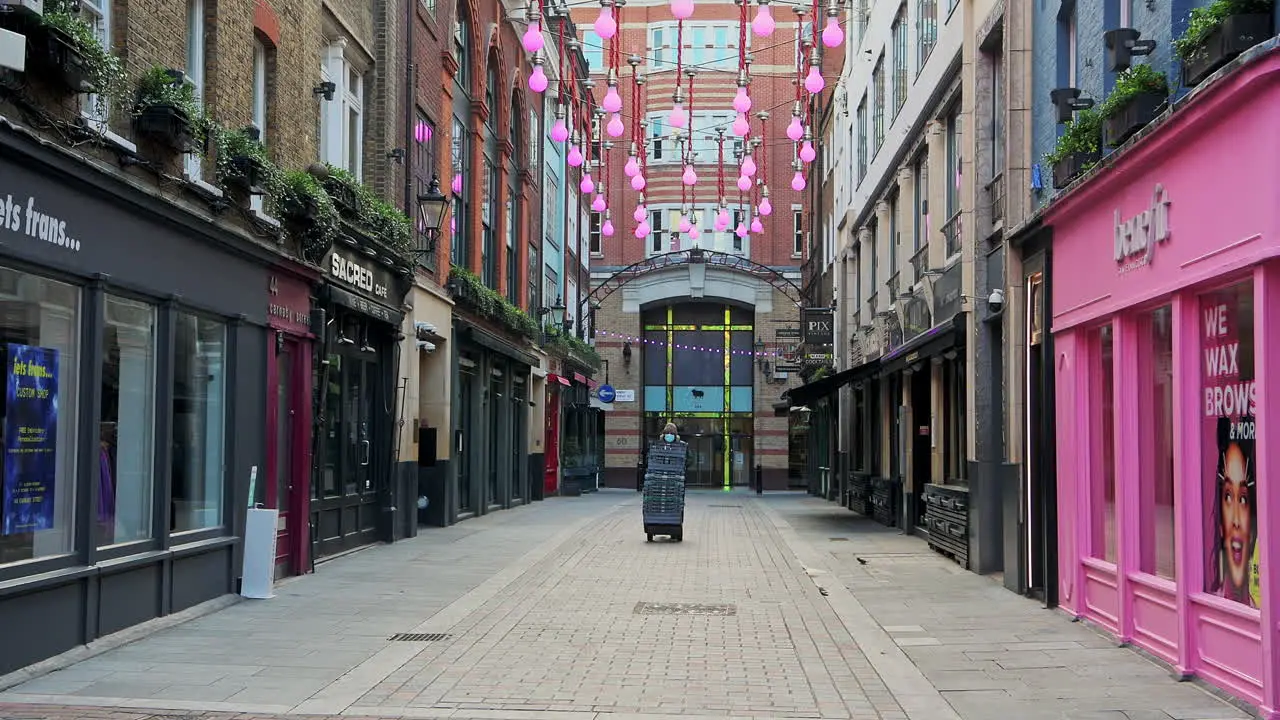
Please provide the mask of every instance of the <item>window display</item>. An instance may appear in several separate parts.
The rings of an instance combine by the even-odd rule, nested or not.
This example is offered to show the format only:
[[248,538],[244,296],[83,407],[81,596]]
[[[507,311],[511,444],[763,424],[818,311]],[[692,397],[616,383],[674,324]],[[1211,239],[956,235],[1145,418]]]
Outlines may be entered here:
[[0,415],[4,436],[3,471],[0,475],[0,565],[66,554],[74,550],[74,517],[76,485],[76,429],[80,290],[74,286],[7,268],[0,268],[0,353],[4,360],[6,382]]
[[1139,377],[1142,381],[1139,391],[1139,414],[1145,421],[1141,430],[1140,462],[1141,474],[1139,510],[1140,522],[1140,556],[1139,569],[1143,572],[1171,579],[1175,578],[1175,506],[1173,430],[1174,426],[1173,403],[1174,394],[1172,306],[1166,305],[1139,317]]
[[97,522],[97,543],[100,547],[152,537],[153,500],[153,452],[155,385],[155,308],[145,303],[108,295],[106,301],[101,400]]
[[1253,282],[1245,282],[1200,297],[1201,348],[1202,432],[1205,522],[1205,591],[1255,608],[1261,607],[1258,536],[1257,481],[1255,462],[1256,413],[1258,401],[1254,360]]
[[182,312],[177,318],[175,330],[174,369],[172,488],[172,532],[218,527],[223,523],[225,396],[226,368],[226,328],[221,322]]

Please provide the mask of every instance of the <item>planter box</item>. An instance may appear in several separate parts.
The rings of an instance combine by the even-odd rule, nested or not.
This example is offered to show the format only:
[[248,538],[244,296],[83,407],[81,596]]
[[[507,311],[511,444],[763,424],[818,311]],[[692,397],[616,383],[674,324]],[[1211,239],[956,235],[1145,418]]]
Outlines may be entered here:
[[90,93],[96,90],[91,81],[92,72],[85,59],[70,36],[58,29],[42,25],[28,37],[28,56],[29,70],[48,83],[68,93]]
[[359,213],[359,205],[355,189],[333,179],[328,179],[323,184],[324,189],[331,197],[340,215],[347,218],[356,218]]
[[1182,83],[1185,88],[1195,86],[1240,54],[1271,36],[1273,18],[1266,14],[1236,15],[1227,17],[1221,26],[1207,37],[1204,47],[1192,57],[1182,60]]
[[1068,156],[1059,162],[1053,165],[1053,188],[1062,190],[1078,177],[1085,172],[1085,168],[1100,161],[1100,152],[1092,153],[1075,153]]
[[[260,161],[256,158],[240,156],[229,158],[230,169],[225,178],[225,182],[230,189],[246,194],[259,195],[265,193],[259,184],[263,167]],[[313,206],[310,211],[314,213]]]
[[190,119],[182,109],[171,105],[154,105],[145,107],[135,116],[134,125],[139,134],[152,138],[165,144],[177,152],[186,153],[193,152],[196,148]]
[[1118,147],[1156,118],[1166,101],[1166,97],[1156,93],[1143,93],[1133,97],[1113,116],[1104,120],[1103,127],[1104,141],[1108,147]]

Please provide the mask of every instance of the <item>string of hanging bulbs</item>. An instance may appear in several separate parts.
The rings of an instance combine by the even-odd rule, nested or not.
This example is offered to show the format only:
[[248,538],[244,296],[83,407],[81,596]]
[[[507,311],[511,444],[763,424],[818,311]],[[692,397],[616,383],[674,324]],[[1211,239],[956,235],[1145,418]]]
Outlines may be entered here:
[[[557,43],[559,89],[551,138],[555,143],[569,143],[566,164],[583,170],[578,190],[587,196],[595,194],[590,207],[603,218],[601,233],[607,237],[615,233],[608,199],[612,143],[603,138],[622,138],[629,130],[623,119],[620,31],[623,0],[599,0],[600,10],[591,27],[601,44],[606,59],[605,92],[598,108],[588,108],[587,98],[578,98],[578,63],[567,62],[566,50],[580,47],[578,37],[566,38],[564,24],[552,31]],[[743,216],[734,231],[739,238],[764,231],[760,218],[772,213],[764,151],[756,163],[754,152],[764,144],[769,113],[758,110],[759,136],[752,137],[751,56],[746,50],[748,29],[757,37],[770,38],[778,28],[768,0],[755,0],[756,14],[748,21],[750,0],[734,0],[740,9],[736,90],[731,103],[734,115],[730,133],[741,140],[733,154],[739,163],[739,204],[744,206]],[[841,22],[842,0],[825,0],[825,25],[818,31],[824,0],[812,0],[810,8],[791,5],[798,18],[795,41],[798,48],[795,76],[796,95],[785,134],[795,150],[791,188],[799,193],[807,187],[805,168],[814,161],[812,102],[805,102],[825,90],[819,45],[834,49],[843,45],[845,32]],[[684,21],[694,17],[695,0],[670,0],[669,9],[677,24],[673,102],[666,119],[679,150],[681,193],[679,232],[697,241],[699,224],[690,215],[688,201],[691,195],[695,206],[698,178],[695,168],[694,130],[690,127],[694,109],[696,67],[684,67]],[[641,110],[645,77],[638,69],[644,58],[631,54],[631,102],[630,145],[623,170],[639,197],[633,214],[636,238],[645,238],[651,233],[645,199],[649,139]],[[533,93],[545,93],[551,85],[544,68],[546,0],[531,0],[527,12],[528,24],[521,43],[532,59],[527,85]],[[725,188],[724,130],[715,128],[718,154],[716,232],[725,231],[730,224]],[[807,11],[814,18],[806,35],[803,18]],[[597,184],[591,174],[592,166],[599,168],[602,182]],[[584,77],[581,84],[589,90],[593,83]],[[590,158],[594,146],[603,158]],[[567,5],[558,14],[567,15]]]

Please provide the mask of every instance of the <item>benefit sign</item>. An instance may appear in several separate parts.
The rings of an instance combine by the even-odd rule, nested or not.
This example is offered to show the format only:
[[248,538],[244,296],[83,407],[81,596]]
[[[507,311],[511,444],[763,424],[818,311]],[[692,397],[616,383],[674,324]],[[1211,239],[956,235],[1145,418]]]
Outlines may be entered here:
[[54,528],[58,391],[57,383],[59,356],[57,350],[18,344],[7,344],[7,375],[6,402],[4,413],[4,435],[3,512],[0,534],[7,535],[30,533]]
[[1200,305],[1203,404],[1201,421],[1204,456],[1206,545],[1205,591],[1256,608],[1261,607],[1260,564],[1258,541],[1257,480],[1255,461],[1256,416],[1258,400],[1254,364],[1252,284],[1247,283],[1202,296]]

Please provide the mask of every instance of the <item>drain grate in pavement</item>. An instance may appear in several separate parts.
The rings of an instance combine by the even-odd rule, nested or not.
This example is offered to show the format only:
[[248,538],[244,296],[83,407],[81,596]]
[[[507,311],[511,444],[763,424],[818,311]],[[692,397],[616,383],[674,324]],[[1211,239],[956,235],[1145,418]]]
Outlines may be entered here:
[[741,505],[727,504],[712,504],[707,507],[714,508],[722,508],[741,509],[742,507]]
[[731,616],[736,615],[737,609],[736,605],[730,604],[663,603],[638,602],[634,609],[634,614],[647,615],[689,615],[712,616]]
[[837,542],[847,542],[849,538],[845,537],[830,537],[828,541]]
[[439,633],[398,633],[389,637],[389,641],[419,642],[429,642],[442,641],[450,638],[451,634]]

